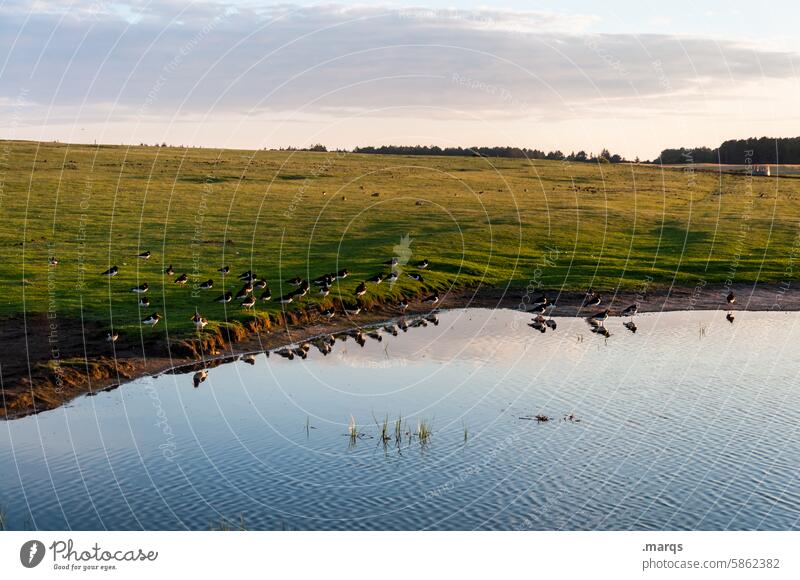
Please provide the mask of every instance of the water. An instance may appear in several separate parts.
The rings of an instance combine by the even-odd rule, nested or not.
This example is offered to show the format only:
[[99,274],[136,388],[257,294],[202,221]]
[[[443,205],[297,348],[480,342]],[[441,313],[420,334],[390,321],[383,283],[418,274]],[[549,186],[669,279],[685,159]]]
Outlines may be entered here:
[[[732,326],[720,311],[638,315],[636,335],[622,328],[620,319],[609,320],[610,339],[593,334],[582,320],[557,318],[558,330],[541,334],[525,325],[531,316],[511,311],[461,310],[439,314],[440,324],[368,341],[363,349],[352,340],[338,343],[326,358],[314,348],[306,360],[259,356],[254,367],[241,361],[211,369],[208,380],[194,389],[191,373],[143,379],[49,412],[0,424],[0,504],[12,529],[209,529],[226,520],[255,529],[794,529],[800,528],[800,395],[796,386],[800,364],[800,313],[738,313]],[[404,420],[401,445],[379,443],[377,424],[387,416]],[[434,432],[425,445],[411,436],[422,419]],[[347,433],[351,414],[364,436],[351,440]],[[538,414],[550,415],[548,423],[524,419]]]

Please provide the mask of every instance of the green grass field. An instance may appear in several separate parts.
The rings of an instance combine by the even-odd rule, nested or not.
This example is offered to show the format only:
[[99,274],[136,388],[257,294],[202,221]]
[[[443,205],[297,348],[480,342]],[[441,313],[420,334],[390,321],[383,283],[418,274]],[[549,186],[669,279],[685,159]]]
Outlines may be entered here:
[[[142,317],[158,310],[168,321],[145,333],[170,333],[171,338],[194,332],[189,319],[196,308],[214,324],[222,320],[240,321],[252,317],[236,304],[214,304],[224,285],[216,269],[227,263],[232,271],[224,289],[235,292],[242,286],[235,276],[251,268],[269,281],[274,298],[291,289],[284,281],[294,276],[313,277],[347,267],[351,273],[328,298],[320,301],[312,293],[300,304],[329,304],[338,292],[349,301],[358,282],[384,269],[381,263],[399,252],[414,262],[425,257],[432,263],[423,286],[404,276],[394,287],[369,285],[369,298],[484,283],[521,289],[529,285],[551,290],[621,289],[720,282],[782,281],[792,279],[800,213],[800,179],[755,178],[624,165],[602,165],[504,159],[374,156],[328,153],[66,145],[0,141],[3,276],[0,280],[0,316],[53,312],[58,318],[83,319],[138,334]],[[200,291],[178,286],[162,273],[169,264],[195,282],[214,278],[214,290]],[[140,310],[131,286],[148,282],[151,307]],[[255,306],[258,317],[282,310],[275,300]],[[121,273],[110,280],[98,274],[116,263]],[[138,260],[135,255],[149,249],[153,255],[149,261]],[[47,265],[50,254],[60,259],[57,268]]]

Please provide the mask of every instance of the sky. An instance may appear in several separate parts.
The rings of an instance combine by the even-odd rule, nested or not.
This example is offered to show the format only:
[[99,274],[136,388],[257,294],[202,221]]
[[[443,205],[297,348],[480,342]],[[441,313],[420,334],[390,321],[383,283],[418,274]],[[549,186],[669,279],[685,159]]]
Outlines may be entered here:
[[509,145],[550,150],[599,152],[604,147],[630,158],[652,159],[665,147],[717,145],[727,138],[800,136],[800,36],[795,31],[800,9],[795,2],[693,2],[678,0],[669,3],[619,0],[477,2],[428,0],[424,3],[196,1],[0,0],[0,138],[91,143],[162,143],[250,149],[326,144],[329,148],[387,144],[433,144],[441,146]]

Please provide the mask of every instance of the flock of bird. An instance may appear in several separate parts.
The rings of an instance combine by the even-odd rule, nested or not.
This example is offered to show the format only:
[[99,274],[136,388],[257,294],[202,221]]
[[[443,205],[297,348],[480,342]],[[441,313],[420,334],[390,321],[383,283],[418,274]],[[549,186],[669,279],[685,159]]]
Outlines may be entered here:
[[[552,319],[552,314],[557,306],[542,294],[532,300],[530,311],[536,314],[529,326],[542,333],[546,332],[548,328],[554,331],[557,327],[556,321]],[[607,338],[611,336],[605,324],[610,315],[610,309],[606,309],[584,317],[592,332]],[[602,296],[597,292],[589,289],[584,298],[581,309],[600,306],[602,302]],[[626,318],[633,318],[638,312],[638,304],[634,303],[619,312],[619,316]],[[623,327],[635,334],[638,329],[633,319],[623,322]],[[736,301],[735,295],[731,290],[726,297],[726,302],[732,306]],[[725,318],[732,324],[735,318],[732,312],[728,311]],[[549,318],[544,317],[549,314]]]
[[[379,342],[383,341],[384,335],[398,336],[401,331],[406,332],[411,328],[426,327],[430,324],[438,327],[439,323],[438,315],[435,311],[428,314],[416,316],[412,318],[402,317],[395,323],[393,322],[369,328],[355,328],[331,334],[319,336],[294,345],[286,346],[274,351],[265,350],[264,354],[269,357],[271,353],[290,360],[300,359],[306,360],[311,349],[315,348],[325,356],[331,353],[337,341],[344,342],[352,338],[362,349],[369,339]],[[202,369],[193,375],[194,386],[197,387],[208,378],[208,369]],[[254,365],[256,361],[256,355],[251,353],[242,356],[241,361]]]
[[[543,334],[549,329],[554,332],[557,327],[556,321],[552,319],[552,314],[556,307],[555,303],[551,302],[546,295],[542,294],[533,299],[529,311],[537,314],[528,325]],[[610,315],[610,309],[605,309],[590,315],[584,318],[590,327],[592,332],[608,338],[611,334],[604,325]],[[591,289],[586,293],[582,303],[581,309],[600,306],[603,301],[601,294]],[[631,318],[638,313],[638,304],[633,304],[623,309],[619,315],[625,318]],[[623,322],[623,327],[634,333],[638,330],[633,320]]]
[[[238,301],[243,309],[252,310],[258,301],[269,302],[273,297],[266,279],[260,277],[251,270],[247,270],[237,277],[244,284],[237,293],[226,291],[214,299],[214,302],[225,304]],[[325,274],[309,281],[298,276],[286,281],[294,289],[277,299],[282,304],[289,304],[299,300],[311,293],[323,299],[330,294],[334,284],[350,275],[348,269],[342,269],[336,272]],[[382,263],[388,270],[377,274],[359,283],[355,290],[355,306],[341,306],[345,315],[352,316],[359,314],[363,307],[360,298],[368,292],[368,283],[376,286],[385,281],[394,282],[398,280],[401,274],[401,264],[396,257]],[[138,296],[138,303],[141,308],[150,308],[150,301],[147,295],[149,288],[148,282],[138,285],[129,290]],[[425,283],[420,271],[428,269],[430,263],[426,258],[413,264],[415,270],[404,273],[409,278],[420,283]],[[208,325],[208,321],[197,309],[191,320],[199,332]],[[157,310],[140,321],[143,325],[155,327],[162,317]],[[435,292],[421,300],[424,304],[437,304],[440,299],[439,292]],[[117,276],[121,270],[116,264],[100,274],[109,278]],[[174,283],[186,287],[189,283],[189,275],[184,273],[174,278]],[[337,313],[335,307],[329,307],[319,312],[323,318],[332,319]],[[214,288],[214,279],[209,279],[195,285],[201,290],[210,290]],[[226,265],[216,270],[224,278],[230,274],[230,267]],[[139,260],[149,260],[152,254],[149,250],[136,255]],[[401,298],[398,305],[403,312],[409,307],[407,298]],[[165,269],[164,274],[169,277],[175,276],[175,270],[171,264]],[[116,342],[119,333],[109,332],[106,339],[110,342]],[[48,260],[53,266],[58,264],[58,260],[52,257]],[[262,290],[257,299],[256,290]]]

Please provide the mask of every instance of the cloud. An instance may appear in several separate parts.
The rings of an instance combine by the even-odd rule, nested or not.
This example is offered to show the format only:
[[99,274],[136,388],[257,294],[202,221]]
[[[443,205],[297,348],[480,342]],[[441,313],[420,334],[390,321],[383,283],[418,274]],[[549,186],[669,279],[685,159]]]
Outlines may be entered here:
[[216,114],[359,115],[503,118],[524,117],[548,119],[597,114],[598,108],[639,111],[700,107],[705,103],[733,98],[741,86],[793,78],[796,53],[770,51],[731,40],[664,35],[590,34],[586,31],[597,18],[591,15],[491,10],[447,10],[329,5],[309,7],[286,4],[264,7],[248,4],[227,5],[219,2],[85,2],[66,8],[59,2],[40,0],[32,4],[15,0],[0,7],[0,44],[8,58],[0,70],[0,108],[25,90],[27,106],[35,110],[37,122],[51,109],[52,114],[138,119]]

